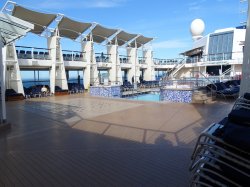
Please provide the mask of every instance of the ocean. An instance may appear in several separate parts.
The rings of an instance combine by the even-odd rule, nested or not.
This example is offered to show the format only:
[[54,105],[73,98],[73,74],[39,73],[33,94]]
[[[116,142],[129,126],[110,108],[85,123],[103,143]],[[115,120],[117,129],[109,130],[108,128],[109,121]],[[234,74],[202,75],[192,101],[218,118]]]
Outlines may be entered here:
[[[26,89],[27,88],[37,85],[50,85],[50,80],[46,79],[35,80],[33,79],[24,79],[23,81],[23,85]],[[70,79],[69,78],[68,83],[78,83],[78,79]],[[83,84],[83,79],[80,79],[80,84]]]

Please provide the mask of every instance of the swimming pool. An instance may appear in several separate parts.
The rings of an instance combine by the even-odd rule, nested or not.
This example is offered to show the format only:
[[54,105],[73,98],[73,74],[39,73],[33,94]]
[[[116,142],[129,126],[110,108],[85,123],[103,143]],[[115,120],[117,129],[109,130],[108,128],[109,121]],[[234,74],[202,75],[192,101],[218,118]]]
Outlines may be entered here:
[[160,94],[158,93],[149,93],[145,94],[137,95],[134,96],[126,97],[126,99],[136,100],[145,101],[160,101]]

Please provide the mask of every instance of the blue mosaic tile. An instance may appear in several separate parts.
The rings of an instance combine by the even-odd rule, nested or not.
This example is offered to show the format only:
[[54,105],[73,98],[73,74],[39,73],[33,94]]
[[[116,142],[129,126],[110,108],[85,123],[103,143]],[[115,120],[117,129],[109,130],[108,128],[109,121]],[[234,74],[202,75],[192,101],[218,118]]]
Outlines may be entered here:
[[161,100],[166,101],[179,102],[186,103],[190,103],[192,102],[192,98],[193,92],[192,90],[175,90],[161,89],[160,94]]
[[116,86],[104,87],[103,87],[94,86],[90,87],[90,95],[93,96],[111,97],[121,97],[121,91],[120,86]]

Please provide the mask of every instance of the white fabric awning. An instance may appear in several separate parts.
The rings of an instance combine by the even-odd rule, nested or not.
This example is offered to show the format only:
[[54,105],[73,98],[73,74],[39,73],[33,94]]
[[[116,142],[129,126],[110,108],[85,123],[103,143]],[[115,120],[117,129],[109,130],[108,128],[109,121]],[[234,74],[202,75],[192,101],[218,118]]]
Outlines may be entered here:
[[96,27],[92,30],[91,34],[92,32],[93,41],[97,43],[101,43],[114,34],[119,30],[115,29],[112,29],[106,28],[100,25],[96,25]]
[[144,45],[153,40],[153,38],[145,37],[141,35],[133,41],[130,45],[132,47],[137,47],[138,48],[142,46],[143,45]]
[[112,42],[114,45],[116,38],[117,40],[118,46],[122,46],[123,45],[127,42],[131,40],[137,36],[137,34],[131,34],[124,31],[119,32],[116,36],[117,37],[115,37],[111,40],[111,44]]
[[7,14],[4,14],[0,13],[0,39],[4,44],[5,45],[23,36],[32,29],[34,28],[34,25],[28,22],[24,21],[20,19]]
[[34,29],[30,32],[37,34],[41,34],[46,28],[47,27],[51,24],[56,17],[56,14],[48,14],[42,13],[27,9],[21,6],[17,5],[15,5],[13,10],[12,13],[13,16],[21,19],[31,23],[34,24]]
[[91,23],[87,23],[75,21],[66,17],[63,17],[61,21],[59,22],[58,27],[60,36],[68,38],[75,40],[77,38],[84,32],[91,27],[92,24]]

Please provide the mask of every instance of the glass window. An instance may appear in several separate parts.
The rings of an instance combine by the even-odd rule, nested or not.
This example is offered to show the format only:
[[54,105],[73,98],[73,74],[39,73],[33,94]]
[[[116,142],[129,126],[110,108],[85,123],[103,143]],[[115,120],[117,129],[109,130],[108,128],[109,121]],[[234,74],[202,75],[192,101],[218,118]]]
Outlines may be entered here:
[[210,35],[209,42],[209,51],[208,49],[209,55],[211,57],[207,58],[212,61],[214,60],[231,59],[232,55],[233,41],[233,32],[224,32],[226,33],[221,33]]

